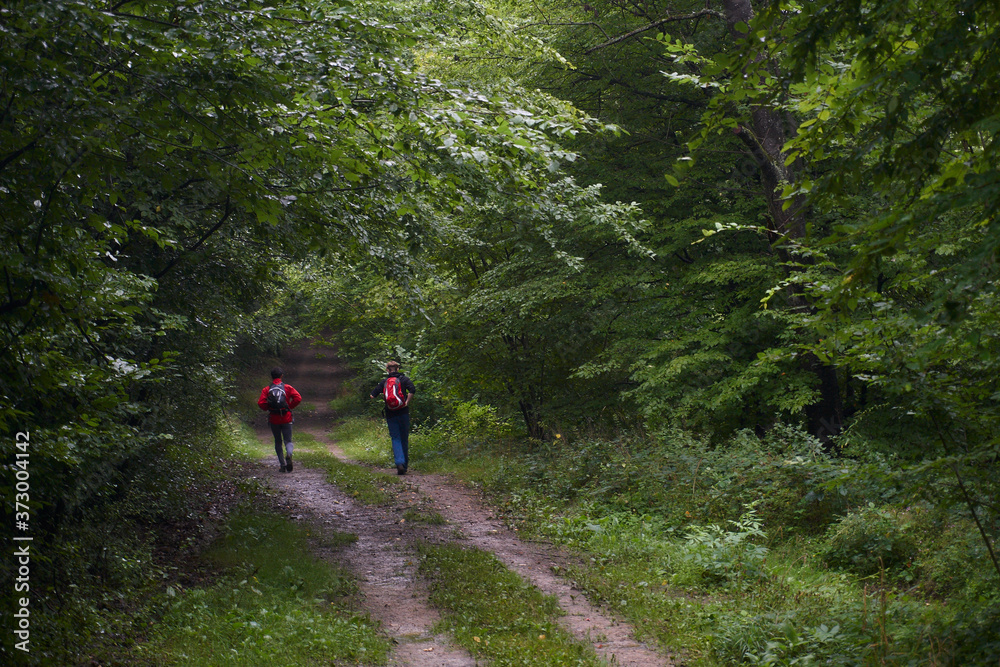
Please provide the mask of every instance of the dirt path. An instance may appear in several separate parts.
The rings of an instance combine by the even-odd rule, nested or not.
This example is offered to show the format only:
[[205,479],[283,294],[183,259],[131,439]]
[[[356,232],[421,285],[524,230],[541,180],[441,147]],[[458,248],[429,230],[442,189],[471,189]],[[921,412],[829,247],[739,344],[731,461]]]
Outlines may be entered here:
[[[590,642],[598,654],[612,664],[639,667],[660,667],[674,664],[644,644],[634,640],[632,628],[589,603],[582,592],[554,573],[554,567],[566,563],[567,557],[549,546],[520,540],[514,532],[508,530],[476,493],[442,476],[411,470],[404,480],[406,487],[391,507],[369,507],[356,502],[325,481],[324,473],[299,467],[291,474],[278,473],[274,459],[267,461],[264,475],[281,493],[281,500],[291,516],[321,527],[357,535],[359,541],[328,556],[356,573],[369,611],[397,643],[391,665],[411,667],[448,667],[480,664],[445,635],[434,634],[433,627],[440,615],[429,605],[426,585],[416,574],[417,557],[414,546],[417,541],[436,542],[455,541],[494,553],[508,568],[558,600],[566,615],[559,622],[580,640]],[[329,348],[304,343],[284,354],[285,378],[315,409],[307,412],[297,411],[295,430],[312,434],[319,442],[328,443],[329,451],[343,460],[348,460],[329,435],[334,416],[327,405],[346,373]],[[404,523],[403,512],[416,506],[439,513],[448,523],[443,526]],[[261,426],[260,437],[270,444],[272,435]]]

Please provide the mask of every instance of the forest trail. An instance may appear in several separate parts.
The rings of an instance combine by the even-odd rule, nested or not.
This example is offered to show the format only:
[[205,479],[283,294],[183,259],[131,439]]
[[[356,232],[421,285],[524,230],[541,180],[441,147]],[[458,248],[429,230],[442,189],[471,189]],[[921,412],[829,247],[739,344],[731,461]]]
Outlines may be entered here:
[[[399,667],[447,667],[479,664],[476,659],[450,641],[448,635],[434,634],[433,627],[440,617],[429,602],[427,585],[417,574],[416,542],[453,542],[491,552],[510,569],[548,595],[555,596],[565,613],[559,622],[579,640],[591,643],[598,655],[613,665],[640,667],[664,667],[675,663],[634,638],[634,629],[588,602],[582,592],[554,572],[569,557],[550,546],[523,541],[503,524],[475,492],[443,476],[412,470],[403,478],[404,488],[392,505],[376,507],[363,505],[327,482],[324,472],[297,466],[292,474],[280,474],[273,456],[263,463],[263,476],[279,493],[279,502],[293,519],[305,521],[318,528],[358,535],[357,543],[320,555],[350,569],[358,578],[367,610],[396,644],[390,664]],[[308,432],[340,459],[350,462],[336,444],[333,412],[328,406],[348,373],[329,348],[305,342],[283,354],[286,381],[302,394],[304,402],[316,408],[296,413],[295,432]],[[416,508],[440,514],[448,523],[441,526],[404,522],[404,512]],[[272,436],[262,423],[258,434],[273,449]]]

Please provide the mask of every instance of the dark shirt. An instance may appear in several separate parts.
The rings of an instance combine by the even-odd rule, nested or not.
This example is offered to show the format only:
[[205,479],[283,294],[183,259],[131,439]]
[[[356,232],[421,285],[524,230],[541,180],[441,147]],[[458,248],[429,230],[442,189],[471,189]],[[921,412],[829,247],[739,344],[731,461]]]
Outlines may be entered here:
[[[410,394],[415,394],[415,385],[409,377],[399,372],[393,372],[388,374],[387,378],[382,380],[370,396],[374,398],[384,393],[386,381],[388,377],[399,377],[400,384],[404,393],[404,402]],[[405,406],[397,410],[392,410],[385,408],[386,415],[389,416],[404,414],[409,414],[409,406]]]

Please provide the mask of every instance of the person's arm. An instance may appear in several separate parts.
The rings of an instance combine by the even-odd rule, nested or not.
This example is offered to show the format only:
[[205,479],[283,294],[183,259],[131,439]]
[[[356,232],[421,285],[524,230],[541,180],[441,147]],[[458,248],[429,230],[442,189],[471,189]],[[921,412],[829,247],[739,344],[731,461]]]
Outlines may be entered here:
[[258,402],[258,406],[263,410],[268,410],[267,395],[269,387],[264,387],[261,392]]
[[370,395],[371,398],[374,399],[378,398],[384,391],[385,379],[383,379],[377,386],[373,392]]
[[408,407],[415,393],[415,386],[410,377],[404,376],[403,387],[405,391],[406,395],[404,403],[404,407]]
[[302,397],[298,391],[291,386],[286,384],[285,386],[289,409],[293,409],[302,402]]

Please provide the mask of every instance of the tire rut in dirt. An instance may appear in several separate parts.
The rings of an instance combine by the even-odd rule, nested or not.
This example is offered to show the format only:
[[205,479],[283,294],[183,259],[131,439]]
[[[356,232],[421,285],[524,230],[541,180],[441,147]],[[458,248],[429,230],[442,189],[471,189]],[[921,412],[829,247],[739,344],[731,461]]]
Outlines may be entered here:
[[475,492],[453,483],[440,475],[409,475],[407,481],[432,500],[435,509],[474,547],[492,553],[511,570],[543,592],[556,598],[566,615],[559,619],[560,624],[578,639],[591,644],[599,656],[618,665],[628,665],[632,667],[665,667],[674,663],[647,645],[634,639],[634,631],[629,624],[620,621],[589,602],[584,593],[555,572],[572,562],[573,558],[559,549],[543,544],[524,541],[508,528],[481,501]]
[[428,603],[428,592],[415,575],[417,559],[414,547],[415,531],[413,527],[401,525],[392,508],[371,507],[358,503],[326,481],[324,472],[298,467],[292,474],[283,474],[268,470],[271,485],[279,491],[289,516],[322,530],[333,530],[358,536],[356,543],[335,549],[317,549],[317,555],[346,568],[356,576],[364,599],[364,609],[382,625],[383,630],[396,644],[390,664],[399,667],[474,667],[477,661],[452,643],[447,635],[434,634],[433,626],[441,617]]
[[[552,546],[522,540],[500,520],[475,492],[443,476],[412,471],[404,478],[410,492],[400,494],[401,499],[411,495],[413,501],[425,504],[425,508],[439,513],[447,522],[446,526],[425,528],[420,539],[438,542],[460,542],[494,554],[504,565],[543,592],[556,598],[565,615],[557,621],[580,641],[591,644],[598,655],[612,664],[633,667],[669,667],[673,662],[644,643],[635,640],[632,627],[590,603],[583,592],[554,572],[573,562],[573,557]],[[330,453],[342,460],[349,461],[338,446],[331,444],[326,447]]]

